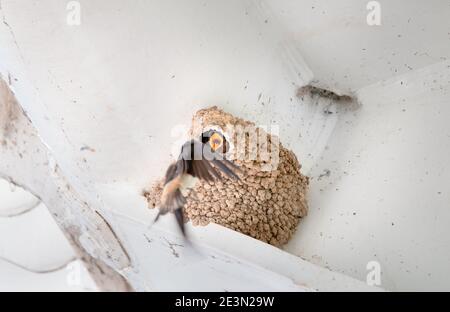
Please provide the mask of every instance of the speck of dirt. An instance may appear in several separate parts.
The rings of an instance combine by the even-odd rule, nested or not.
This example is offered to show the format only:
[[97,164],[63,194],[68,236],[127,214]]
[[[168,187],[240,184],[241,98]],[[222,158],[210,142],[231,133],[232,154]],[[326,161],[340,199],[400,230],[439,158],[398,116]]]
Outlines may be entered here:
[[89,146],[85,145],[81,147],[80,150],[81,151],[89,151],[95,153],[96,151],[95,149]]
[[321,180],[322,178],[329,177],[331,175],[331,171],[328,169],[324,169],[323,173],[322,173],[318,176],[317,180]]

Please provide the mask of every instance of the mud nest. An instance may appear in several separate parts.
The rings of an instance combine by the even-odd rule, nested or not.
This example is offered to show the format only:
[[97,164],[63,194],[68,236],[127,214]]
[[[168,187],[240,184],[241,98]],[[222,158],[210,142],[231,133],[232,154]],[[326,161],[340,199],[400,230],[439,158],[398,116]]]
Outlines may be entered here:
[[[235,117],[215,107],[199,110],[194,116],[190,133],[193,138],[199,138],[204,131],[211,128],[218,129],[225,135],[234,147],[229,151],[228,155],[241,169],[240,180],[233,180],[226,177],[221,181],[209,182],[199,181],[193,190],[187,195],[187,204],[184,210],[186,219],[191,220],[193,225],[206,225],[212,222],[229,228],[276,246],[280,246],[288,242],[298,226],[300,219],[307,214],[307,207],[306,194],[309,182],[308,178],[300,173],[301,166],[293,152],[285,148],[278,142],[278,138],[267,133],[262,129],[257,127],[251,122]],[[154,184],[150,189],[144,192],[150,208],[158,207],[163,184],[162,179]],[[251,145],[248,138],[255,134],[268,139]],[[265,149],[277,157],[269,159],[258,151]],[[256,147],[256,158],[247,156],[255,151]],[[244,140],[245,144],[236,144]]]

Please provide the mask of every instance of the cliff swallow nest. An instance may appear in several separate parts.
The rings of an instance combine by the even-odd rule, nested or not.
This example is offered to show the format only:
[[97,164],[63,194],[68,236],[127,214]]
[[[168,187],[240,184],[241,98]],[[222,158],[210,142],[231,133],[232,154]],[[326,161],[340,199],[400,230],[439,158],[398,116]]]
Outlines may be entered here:
[[[299,220],[307,214],[307,205],[306,194],[309,182],[308,178],[300,173],[301,166],[293,152],[283,147],[281,142],[278,146],[278,162],[274,164],[268,161],[258,153],[256,159],[250,159],[243,157],[254,149],[255,145],[248,144],[248,129],[252,129],[253,133],[268,136],[266,144],[270,146],[274,142],[278,142],[278,138],[269,134],[251,122],[233,116],[215,107],[199,110],[194,116],[190,133],[193,138],[199,138],[206,129],[220,129],[232,145],[236,145],[238,139],[242,140],[242,134],[240,130],[227,133],[227,126],[243,126],[236,128],[241,129],[245,126],[245,143],[243,149],[234,148],[229,151],[229,156],[241,169],[240,180],[233,180],[226,177],[221,181],[209,182],[199,181],[193,190],[187,197],[187,204],[184,210],[186,219],[192,221],[193,226],[200,225],[204,226],[212,222],[229,228],[278,247],[283,245],[289,241],[299,224]],[[144,192],[150,208],[158,207],[163,184],[162,179],[154,184],[149,190]],[[257,150],[261,147],[258,141]]]

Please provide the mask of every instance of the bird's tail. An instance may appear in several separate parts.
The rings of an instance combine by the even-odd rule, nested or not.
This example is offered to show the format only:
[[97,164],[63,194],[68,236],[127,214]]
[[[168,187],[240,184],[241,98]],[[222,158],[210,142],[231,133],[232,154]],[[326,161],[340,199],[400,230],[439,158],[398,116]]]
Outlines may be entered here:
[[186,238],[185,226],[184,224],[185,222],[183,210],[183,208],[181,207],[177,209],[174,212],[178,225],[184,237],[185,236]]
[[186,236],[185,228],[184,223],[185,219],[184,218],[183,208],[186,203],[186,200],[181,191],[178,188],[167,200],[167,202],[159,207],[159,211],[153,223],[156,223],[161,215],[165,215],[169,212],[173,212],[176,218],[177,223],[183,235]]

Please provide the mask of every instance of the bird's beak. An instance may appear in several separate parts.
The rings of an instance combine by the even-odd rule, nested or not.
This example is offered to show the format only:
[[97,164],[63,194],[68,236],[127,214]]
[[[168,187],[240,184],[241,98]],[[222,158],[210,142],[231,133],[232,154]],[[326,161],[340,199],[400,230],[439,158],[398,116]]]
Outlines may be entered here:
[[221,144],[217,142],[212,142],[211,145],[212,149],[215,151],[219,148]]

